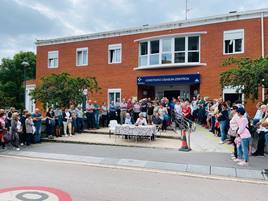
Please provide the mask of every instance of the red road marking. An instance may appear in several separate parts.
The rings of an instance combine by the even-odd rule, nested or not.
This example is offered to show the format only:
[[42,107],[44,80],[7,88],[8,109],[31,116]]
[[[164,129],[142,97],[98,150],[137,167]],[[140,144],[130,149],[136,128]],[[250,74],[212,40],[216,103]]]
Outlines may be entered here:
[[21,190],[30,190],[28,191],[35,190],[46,191],[55,195],[58,197],[59,201],[72,201],[72,200],[69,194],[61,190],[53,188],[48,187],[36,186],[27,186],[23,187],[14,187],[2,189],[0,189],[0,193],[4,193],[12,191]]

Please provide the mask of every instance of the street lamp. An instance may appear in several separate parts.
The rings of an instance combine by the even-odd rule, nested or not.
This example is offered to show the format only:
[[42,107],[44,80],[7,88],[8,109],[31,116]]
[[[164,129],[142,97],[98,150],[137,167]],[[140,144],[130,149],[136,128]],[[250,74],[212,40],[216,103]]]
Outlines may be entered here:
[[25,72],[27,66],[28,67],[30,64],[26,61],[24,60],[21,64],[23,67],[23,72],[24,86],[24,93],[25,101],[24,99],[25,103],[25,109],[26,107],[26,70]]

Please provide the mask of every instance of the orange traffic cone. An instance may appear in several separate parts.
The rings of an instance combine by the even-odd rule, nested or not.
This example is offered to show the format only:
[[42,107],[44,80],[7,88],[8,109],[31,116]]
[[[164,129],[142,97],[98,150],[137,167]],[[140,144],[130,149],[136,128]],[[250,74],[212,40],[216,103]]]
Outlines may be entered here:
[[179,151],[183,151],[187,152],[191,150],[192,149],[188,147],[186,135],[186,130],[182,130],[182,138],[181,149],[180,147]]

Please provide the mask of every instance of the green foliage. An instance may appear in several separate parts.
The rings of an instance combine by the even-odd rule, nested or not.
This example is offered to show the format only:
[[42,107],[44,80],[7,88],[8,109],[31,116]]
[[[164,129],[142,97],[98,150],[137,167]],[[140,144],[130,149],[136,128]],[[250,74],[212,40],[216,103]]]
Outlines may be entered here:
[[[24,79],[26,80],[35,79],[35,75],[36,57],[33,52],[19,52],[11,59],[6,58],[2,59],[2,63],[0,66],[0,107],[15,107],[21,110],[24,106]],[[24,76],[24,67],[21,63],[26,60],[29,64],[25,69],[25,79]]]
[[234,68],[232,68],[220,74],[220,81],[222,88],[226,86],[237,87],[239,91],[240,90],[245,94],[246,98],[257,99],[258,97],[258,87],[261,85],[268,86],[268,57],[263,58],[252,59],[246,58],[230,58],[226,59],[223,63],[223,66],[234,66]]
[[39,101],[43,104],[43,108],[45,108],[46,104],[51,105],[57,105],[61,107],[65,107],[72,103],[75,104],[82,103],[84,98],[83,90],[87,89],[90,93],[96,92],[100,89],[98,86],[97,80],[93,77],[82,78],[80,77],[73,77],[66,73],[62,73],[60,74],[53,74],[46,76],[41,79],[41,84],[34,89],[31,94],[34,99]]

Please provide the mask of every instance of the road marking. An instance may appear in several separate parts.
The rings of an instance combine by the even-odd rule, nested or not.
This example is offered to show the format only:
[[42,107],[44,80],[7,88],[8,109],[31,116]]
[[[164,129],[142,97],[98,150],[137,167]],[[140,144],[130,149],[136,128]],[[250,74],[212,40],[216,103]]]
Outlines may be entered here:
[[71,197],[66,193],[60,190],[54,188],[37,186],[26,186],[24,187],[14,187],[10,188],[0,189],[0,201],[72,201]]
[[23,160],[28,159],[26,160],[39,161],[46,162],[61,163],[75,165],[80,165],[93,167],[106,168],[117,169],[121,170],[140,171],[153,173],[166,174],[181,176],[196,178],[205,179],[217,180],[226,181],[231,181],[244,183],[257,184],[261,184],[268,185],[268,181],[262,181],[246,179],[219,176],[205,175],[198,174],[187,172],[180,172],[167,170],[163,170],[148,168],[133,167],[121,166],[112,165],[100,164],[88,163],[75,161],[71,161],[52,159],[33,158],[29,157],[21,156],[1,155],[0,153],[0,157],[7,158],[11,158]]

